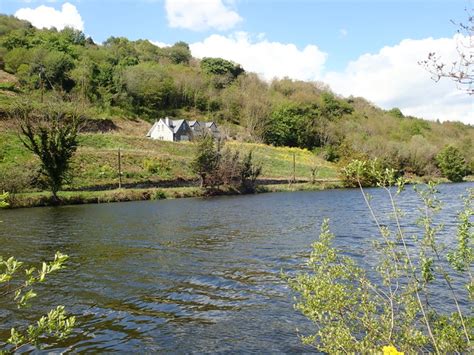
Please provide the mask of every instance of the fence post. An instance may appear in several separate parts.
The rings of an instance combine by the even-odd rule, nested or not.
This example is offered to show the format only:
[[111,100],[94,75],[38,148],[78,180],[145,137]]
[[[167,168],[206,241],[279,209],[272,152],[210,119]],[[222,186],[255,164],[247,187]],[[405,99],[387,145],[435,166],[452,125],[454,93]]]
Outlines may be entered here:
[[119,184],[118,188],[121,189],[122,183],[122,177],[121,160],[121,150],[119,147],[118,152],[118,168]]

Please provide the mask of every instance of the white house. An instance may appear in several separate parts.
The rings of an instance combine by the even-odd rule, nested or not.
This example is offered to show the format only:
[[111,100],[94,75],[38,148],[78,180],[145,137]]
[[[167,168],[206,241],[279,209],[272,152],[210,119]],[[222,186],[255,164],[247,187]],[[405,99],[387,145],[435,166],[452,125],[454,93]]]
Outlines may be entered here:
[[155,122],[147,134],[147,137],[154,139],[170,141],[188,141],[207,132],[211,134],[216,138],[219,138],[219,131],[217,125],[213,122],[177,120],[173,120],[167,117],[166,118],[162,118]]
[[155,122],[147,134],[147,137],[154,139],[170,141],[188,141],[192,139],[193,133],[186,120],[173,120],[167,117],[166,118],[162,118]]

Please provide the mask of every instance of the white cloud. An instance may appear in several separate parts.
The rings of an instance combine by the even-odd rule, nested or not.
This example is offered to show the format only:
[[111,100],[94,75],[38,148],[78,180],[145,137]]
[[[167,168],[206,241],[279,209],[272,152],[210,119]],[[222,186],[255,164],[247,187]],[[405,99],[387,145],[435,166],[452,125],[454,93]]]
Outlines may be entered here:
[[150,40],[150,44],[151,43],[156,46],[162,48],[166,47],[170,47],[173,45],[162,42],[158,41],[154,41]]
[[287,44],[276,42],[271,42],[267,40],[260,34],[257,39],[257,41],[253,41],[249,34],[244,32],[237,32],[230,36],[212,35],[201,42],[194,43],[190,45],[193,56],[200,58],[207,57],[219,57],[236,62],[242,65],[246,71],[256,72],[266,80],[270,80],[276,77],[281,78],[286,76],[294,79],[303,80],[318,80],[321,76],[327,54],[323,52],[315,45],[308,45],[302,50],[298,49],[294,44]]
[[428,119],[453,120],[459,120],[467,123],[474,124],[474,104],[472,98],[464,92],[459,90],[453,82],[448,79],[443,79],[437,83],[432,80],[430,74],[418,65],[418,61],[426,59],[429,52],[437,52],[445,63],[450,63],[456,60],[459,56],[456,50],[456,44],[460,37],[450,38],[413,40],[409,39],[403,40],[398,45],[385,47],[375,54],[364,54],[354,61],[349,63],[343,72],[330,72],[324,76],[323,81],[327,82],[334,91],[345,96],[351,95],[364,97],[385,109],[399,107],[404,114],[412,115]]
[[172,28],[182,28],[197,31],[212,29],[223,30],[227,30],[232,28],[242,20],[239,14],[231,9],[232,2],[227,1],[226,5],[222,0],[165,0],[165,7],[169,24]]
[[33,9],[31,8],[21,8],[14,14],[17,18],[29,21],[34,26],[38,28],[49,28],[54,27],[60,30],[64,29],[66,27],[71,27],[81,31],[84,31],[84,23],[76,7],[69,3],[64,3],[61,8],[61,10],[56,10],[55,8],[43,5]]

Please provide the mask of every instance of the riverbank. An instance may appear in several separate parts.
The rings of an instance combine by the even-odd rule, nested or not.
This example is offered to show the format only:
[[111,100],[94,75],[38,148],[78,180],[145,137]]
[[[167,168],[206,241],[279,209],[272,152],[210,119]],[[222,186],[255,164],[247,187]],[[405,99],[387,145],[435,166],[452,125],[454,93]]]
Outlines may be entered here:
[[[62,191],[58,193],[60,200],[59,206],[86,204],[98,204],[119,202],[140,201],[168,199],[191,198],[222,196],[241,195],[242,193],[235,189],[223,188],[210,194],[203,189],[196,186],[180,186],[178,187],[155,187],[110,189],[106,190],[76,191]],[[268,180],[269,181],[262,180],[264,184],[258,185],[255,193],[293,192],[300,191],[315,191],[345,188],[341,180],[328,180],[318,179],[314,183],[299,180],[295,183],[290,183],[286,181]],[[40,192],[34,192],[10,194],[8,202],[10,209],[39,207],[58,206],[58,203],[52,200],[50,191],[42,191]],[[408,185],[413,185],[426,183],[425,179],[419,178],[409,180]],[[437,184],[446,183],[450,182],[446,179],[442,178],[434,179]],[[474,182],[474,176],[467,176],[464,182]]]
[[[96,191],[62,191],[58,194],[61,206],[84,204],[95,204],[121,202],[184,198],[197,197],[209,197],[205,190],[194,186],[188,186],[186,187],[148,188],[120,189]],[[342,188],[342,183],[338,181],[333,180],[329,181],[318,181],[313,184],[308,182],[270,184],[258,186],[256,193],[283,192],[300,191],[314,191],[327,189]],[[42,207],[58,205],[51,198],[51,193],[46,191],[38,192],[11,194],[8,201],[10,208],[14,209],[21,208]],[[239,195],[240,193],[234,189],[225,189],[225,187],[212,195]]]

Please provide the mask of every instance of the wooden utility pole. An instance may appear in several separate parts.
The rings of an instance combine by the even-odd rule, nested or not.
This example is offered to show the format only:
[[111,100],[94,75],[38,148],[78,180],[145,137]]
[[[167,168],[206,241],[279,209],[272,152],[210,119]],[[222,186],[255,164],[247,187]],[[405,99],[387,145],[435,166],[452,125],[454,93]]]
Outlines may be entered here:
[[295,153],[293,153],[293,183],[296,183],[296,160]]
[[118,170],[119,184],[118,188],[121,189],[122,183],[122,177],[121,160],[121,151],[119,147],[118,152]]

